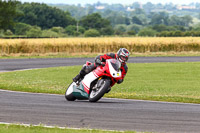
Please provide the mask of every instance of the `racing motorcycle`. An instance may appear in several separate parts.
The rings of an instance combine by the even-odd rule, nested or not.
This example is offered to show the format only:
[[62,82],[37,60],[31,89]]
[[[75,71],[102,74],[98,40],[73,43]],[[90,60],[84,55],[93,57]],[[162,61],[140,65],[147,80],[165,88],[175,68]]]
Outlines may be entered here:
[[[107,59],[106,62],[99,66],[94,70],[86,75],[85,76],[83,79],[78,85],[74,82],[71,83],[67,89],[65,93],[65,96],[66,100],[71,101],[75,101],[76,99],[81,100],[88,100],[91,102],[96,102],[103,97],[105,93],[108,93],[111,89],[112,86],[121,78],[122,74],[120,69],[121,65],[121,64],[118,60],[114,59]],[[93,63],[91,63],[87,61],[85,65],[90,65]]]

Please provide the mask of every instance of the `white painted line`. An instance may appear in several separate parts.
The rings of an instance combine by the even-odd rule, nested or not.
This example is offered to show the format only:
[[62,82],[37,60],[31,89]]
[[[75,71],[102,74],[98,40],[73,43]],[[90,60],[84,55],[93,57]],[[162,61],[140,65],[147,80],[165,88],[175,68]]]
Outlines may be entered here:
[[[26,127],[35,126],[41,126],[42,125],[42,127],[51,128],[55,128],[55,126],[51,126],[43,125],[44,124],[38,125],[26,124],[22,123],[18,124],[20,123],[10,123],[4,122],[0,122],[0,124],[13,125],[11,124],[17,125],[28,126]],[[64,129],[68,129],[65,127],[58,127],[56,126],[57,128]],[[74,127],[74,129],[75,129],[75,128]],[[77,127],[77,129],[78,129],[78,128]]]
[[[186,103],[172,102],[157,101],[146,100],[142,100],[132,99],[127,99],[113,98],[104,98],[102,99],[115,100],[130,101],[146,102],[149,103],[156,103],[169,104],[173,104],[188,105],[193,105],[200,106],[200,104],[190,103]],[[58,96],[62,96],[63,98],[64,94],[63,95],[59,94],[55,94],[41,93],[26,92],[16,91],[6,90],[0,89],[0,92],[8,92],[15,93],[28,94],[41,95],[45,95]]]
[[48,95],[59,96],[63,96],[64,94],[63,95],[55,94],[44,93],[40,93],[26,92],[18,91],[6,90],[0,89],[1,92],[6,92],[17,93],[26,94],[30,94],[39,95],[37,94],[42,95]]
[[[12,123],[4,122],[0,122],[0,124],[11,125],[19,125],[29,127],[34,126],[35,127],[39,126],[47,128],[52,128],[67,129],[82,130],[96,130],[96,129],[82,128],[78,128],[64,127],[54,126],[50,126],[42,124],[34,125],[30,124],[18,123]],[[110,130],[97,129],[97,130],[106,131],[110,131],[115,132],[118,130]],[[117,131],[120,132],[125,132],[123,131]]]

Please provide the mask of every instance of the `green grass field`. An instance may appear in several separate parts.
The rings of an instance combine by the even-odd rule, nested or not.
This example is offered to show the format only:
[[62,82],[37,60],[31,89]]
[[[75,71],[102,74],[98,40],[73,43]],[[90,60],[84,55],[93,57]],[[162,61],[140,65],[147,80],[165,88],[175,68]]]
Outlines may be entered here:
[[[62,53],[54,53],[38,54],[25,54],[21,53],[17,54],[2,54],[1,52],[0,57],[0,59],[16,59],[33,58],[79,58],[96,57],[97,55],[101,55],[105,53],[76,53],[72,54]],[[135,53],[131,53],[131,57],[163,57],[168,56],[166,57],[173,56],[200,56],[200,52],[195,52],[191,51],[185,52],[176,52],[170,51],[172,52],[151,52],[139,53],[133,52]]]
[[[200,61],[195,63],[141,63],[136,64],[134,63],[128,64],[129,69],[126,77],[124,82],[119,85],[117,84],[113,87],[111,92],[105,95],[105,97],[119,98],[134,99],[153,100],[160,101],[181,102],[190,103],[200,103],[200,81],[199,83],[200,75]],[[47,93],[64,94],[66,87],[71,83],[72,79],[80,70],[82,66],[72,66],[70,67],[61,67],[40,69],[21,71],[12,72],[0,73],[0,88],[3,89],[21,91],[41,93]]]
[[49,128],[41,126],[28,126],[16,125],[12,125],[0,124],[0,133],[135,133],[137,132],[130,131],[126,131],[122,132],[118,131],[110,131],[96,130],[82,129],[76,130],[78,129],[66,129],[68,128],[64,129],[56,128],[57,127],[53,128]]

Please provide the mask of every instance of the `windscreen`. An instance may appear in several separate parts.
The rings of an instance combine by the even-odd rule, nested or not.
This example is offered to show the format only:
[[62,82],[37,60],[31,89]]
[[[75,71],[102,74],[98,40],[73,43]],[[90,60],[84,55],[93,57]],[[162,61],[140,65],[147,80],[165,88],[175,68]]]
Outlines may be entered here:
[[121,64],[118,60],[114,59],[110,59],[110,62],[113,68],[117,71],[119,71],[121,66]]

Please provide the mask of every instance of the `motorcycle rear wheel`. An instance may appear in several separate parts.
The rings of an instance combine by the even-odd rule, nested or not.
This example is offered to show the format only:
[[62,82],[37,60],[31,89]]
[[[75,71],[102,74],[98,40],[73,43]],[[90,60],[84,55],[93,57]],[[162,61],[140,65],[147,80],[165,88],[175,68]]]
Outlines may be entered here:
[[106,79],[102,79],[100,80],[104,80],[102,84],[98,90],[94,89],[96,90],[92,90],[89,96],[89,101],[92,102],[97,102],[102,96],[103,98],[103,96],[107,91],[110,86],[110,80]]
[[66,90],[65,95],[66,100],[69,101],[75,101],[76,99],[76,97],[74,97],[72,91],[73,93],[73,85],[75,85],[75,84],[73,81]]

